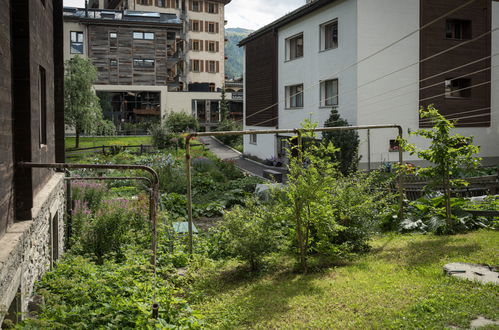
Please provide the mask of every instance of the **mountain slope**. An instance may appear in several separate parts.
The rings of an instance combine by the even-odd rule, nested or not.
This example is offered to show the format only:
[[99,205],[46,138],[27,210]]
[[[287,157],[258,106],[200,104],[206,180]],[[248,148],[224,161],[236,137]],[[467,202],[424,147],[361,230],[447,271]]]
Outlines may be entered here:
[[228,41],[225,45],[225,54],[228,58],[225,64],[225,73],[229,79],[237,78],[238,77],[242,77],[243,69],[243,48],[238,47],[238,43],[253,31],[251,30],[240,28],[227,28],[225,31],[225,35]]

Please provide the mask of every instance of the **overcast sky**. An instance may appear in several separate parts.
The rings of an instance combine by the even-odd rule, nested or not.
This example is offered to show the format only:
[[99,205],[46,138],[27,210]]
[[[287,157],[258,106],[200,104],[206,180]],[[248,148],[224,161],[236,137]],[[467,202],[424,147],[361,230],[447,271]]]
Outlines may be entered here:
[[[306,0],[233,0],[230,4],[226,6],[226,18],[228,21],[228,28],[238,27],[256,30],[304,4]],[[84,7],[84,0],[63,0],[65,6]]]

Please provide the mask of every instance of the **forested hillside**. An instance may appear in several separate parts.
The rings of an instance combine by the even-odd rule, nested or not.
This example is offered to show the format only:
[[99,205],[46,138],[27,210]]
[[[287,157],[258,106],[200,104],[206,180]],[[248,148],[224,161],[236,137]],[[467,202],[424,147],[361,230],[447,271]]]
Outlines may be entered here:
[[238,47],[238,43],[253,31],[241,28],[228,28],[225,33],[228,40],[225,46],[225,54],[228,58],[225,64],[225,73],[229,79],[237,78],[242,76],[243,68],[243,48]]

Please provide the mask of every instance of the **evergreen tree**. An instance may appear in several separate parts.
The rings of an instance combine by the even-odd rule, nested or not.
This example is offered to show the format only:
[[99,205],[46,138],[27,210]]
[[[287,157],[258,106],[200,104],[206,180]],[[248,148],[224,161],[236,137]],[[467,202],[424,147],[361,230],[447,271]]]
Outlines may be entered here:
[[[323,138],[326,143],[332,142],[334,146],[339,149],[335,152],[334,159],[338,162],[339,169],[345,176],[357,170],[360,158],[358,154],[359,142],[358,133],[354,130],[346,130],[344,131],[337,131],[323,132]],[[325,127],[338,127],[349,126],[349,123],[341,117],[336,109],[332,109],[329,119],[324,124]]]

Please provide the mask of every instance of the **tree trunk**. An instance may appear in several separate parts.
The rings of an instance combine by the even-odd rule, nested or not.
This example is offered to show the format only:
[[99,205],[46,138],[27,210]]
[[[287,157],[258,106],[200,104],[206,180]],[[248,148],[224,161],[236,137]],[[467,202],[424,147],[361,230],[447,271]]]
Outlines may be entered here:
[[75,145],[75,148],[79,148],[79,141],[80,133],[79,129],[76,129]]
[[307,273],[307,267],[306,252],[305,245],[302,228],[301,208],[301,203],[297,203],[295,207],[295,215],[296,227],[298,243],[300,251],[300,264],[302,269],[304,273]]

